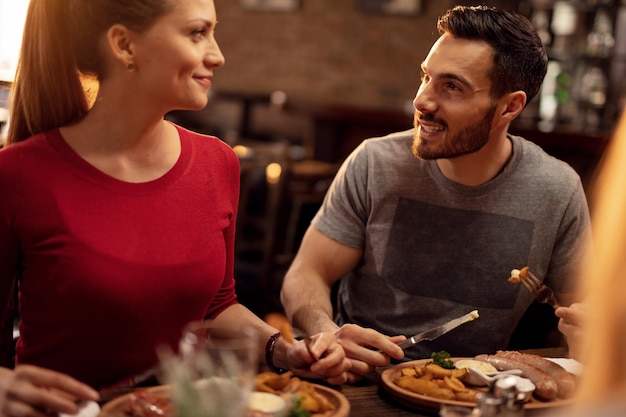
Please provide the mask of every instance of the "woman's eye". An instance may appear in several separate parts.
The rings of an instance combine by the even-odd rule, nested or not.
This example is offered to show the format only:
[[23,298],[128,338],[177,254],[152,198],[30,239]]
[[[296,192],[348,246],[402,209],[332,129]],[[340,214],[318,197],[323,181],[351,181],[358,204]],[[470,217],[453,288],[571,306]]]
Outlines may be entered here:
[[194,30],[192,33],[192,37],[195,39],[200,40],[204,39],[204,38],[206,34],[207,30],[206,28],[202,28],[200,29]]

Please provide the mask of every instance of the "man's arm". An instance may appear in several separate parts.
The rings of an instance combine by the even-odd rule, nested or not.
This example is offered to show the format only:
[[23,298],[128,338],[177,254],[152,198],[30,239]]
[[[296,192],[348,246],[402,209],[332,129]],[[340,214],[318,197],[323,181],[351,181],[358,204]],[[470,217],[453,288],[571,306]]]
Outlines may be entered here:
[[281,300],[288,318],[296,328],[307,334],[314,334],[325,331],[336,331],[338,327],[333,320],[331,289],[334,283],[350,272],[357,265],[362,255],[362,250],[344,245],[328,237],[313,226],[310,226],[304,236],[297,254],[285,276],[281,292]]
[[362,250],[344,245],[328,237],[313,226],[310,225],[303,239],[298,253],[285,277],[281,293],[281,300],[288,318],[296,328],[308,335],[326,331],[333,332],[351,362],[351,368],[348,374],[348,382],[353,383],[365,376],[371,375],[375,367],[388,366],[391,358],[402,359],[405,353],[395,344],[406,338],[402,336],[389,337],[374,330],[349,323],[340,328],[334,323],[331,296],[332,285],[355,268],[362,256]]

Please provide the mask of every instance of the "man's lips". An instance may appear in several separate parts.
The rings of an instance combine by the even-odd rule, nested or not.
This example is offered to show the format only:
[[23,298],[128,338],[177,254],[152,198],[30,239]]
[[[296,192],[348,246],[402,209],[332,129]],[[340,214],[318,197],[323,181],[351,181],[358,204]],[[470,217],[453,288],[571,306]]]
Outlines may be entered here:
[[437,133],[445,130],[446,129],[442,125],[423,122],[424,121],[420,121],[419,124],[422,131],[426,133]]
[[432,120],[427,120],[423,117],[419,117],[417,121],[419,125],[419,134],[425,139],[433,139],[447,129],[446,125],[441,123],[437,123]]

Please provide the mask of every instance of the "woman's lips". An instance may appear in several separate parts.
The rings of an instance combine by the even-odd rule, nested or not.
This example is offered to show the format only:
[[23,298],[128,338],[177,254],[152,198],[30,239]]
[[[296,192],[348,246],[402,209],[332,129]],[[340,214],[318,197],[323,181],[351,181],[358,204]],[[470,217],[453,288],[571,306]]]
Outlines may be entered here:
[[194,79],[200,84],[206,88],[210,88],[212,84],[212,77],[210,76],[194,76]]

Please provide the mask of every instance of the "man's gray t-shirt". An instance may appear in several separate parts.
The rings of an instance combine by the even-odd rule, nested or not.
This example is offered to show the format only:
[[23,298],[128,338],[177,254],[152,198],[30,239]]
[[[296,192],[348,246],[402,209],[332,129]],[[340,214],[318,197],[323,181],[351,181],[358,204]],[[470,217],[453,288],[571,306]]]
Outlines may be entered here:
[[424,342],[406,351],[408,358],[429,358],[431,352],[445,350],[454,356],[470,356],[505,348],[517,323],[533,299],[525,287],[507,282],[512,269],[527,266],[557,292],[575,291],[577,271],[589,237],[589,213],[580,178],[570,166],[546,154],[540,147],[519,137],[509,136],[513,146],[513,155],[500,173],[492,180],[479,186],[465,186],[446,179],[434,161],[418,160],[411,152],[413,130],[363,141],[344,162],[312,223],[322,233],[343,244],[363,250],[363,257],[353,272],[341,280],[338,292],[336,321],[340,324],[355,323],[391,335],[403,334],[408,336],[441,324],[477,308],[480,318],[464,325],[432,342]]

